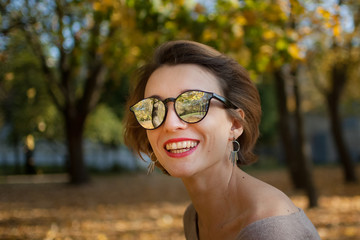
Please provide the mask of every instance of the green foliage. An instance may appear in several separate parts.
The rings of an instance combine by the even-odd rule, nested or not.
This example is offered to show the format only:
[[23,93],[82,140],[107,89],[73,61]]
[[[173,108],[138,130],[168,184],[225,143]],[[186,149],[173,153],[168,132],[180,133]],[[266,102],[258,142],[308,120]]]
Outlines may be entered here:
[[[6,59],[6,64],[1,64],[0,73],[0,89],[6,94],[0,96],[2,111],[0,123],[11,121],[18,136],[24,136],[29,133],[36,133],[39,137],[54,138],[62,137],[62,120],[57,109],[65,109],[70,106],[79,111],[84,96],[87,80],[94,74],[93,70],[101,64],[105,65],[106,71],[103,83],[99,84],[99,97],[101,105],[91,114],[86,126],[86,136],[94,140],[110,144],[121,144],[121,120],[129,90],[133,84],[132,73],[147,60],[154,47],[165,41],[176,39],[191,39],[208,44],[233,57],[249,71],[253,80],[258,84],[263,106],[263,120],[261,126],[262,138],[270,142],[275,133],[277,117],[275,110],[275,98],[272,80],[261,82],[268,75],[285,65],[295,65],[309,60],[304,57],[308,47],[303,41],[318,39],[322,50],[313,45],[317,54],[326,54],[322,59],[317,57],[317,61],[322,63],[339,58],[335,53],[327,53],[327,41],[321,42],[326,37],[335,38],[337,43],[345,46],[346,39],[351,39],[351,34],[357,35],[356,29],[341,39],[339,27],[339,16],[319,7],[312,11],[305,8],[306,1],[292,0],[288,1],[264,1],[248,0],[244,1],[218,0],[210,10],[197,2],[160,0],[156,1],[135,0],[117,1],[112,0],[100,1],[45,1],[34,1],[35,6],[26,6],[27,1],[21,1],[6,8],[1,5],[3,9],[8,9],[7,14],[1,16],[1,25],[4,30],[20,19],[27,24],[26,27],[14,24],[15,29],[31,30],[41,38],[41,47],[30,50],[25,31],[15,31],[9,35],[7,30],[8,44],[0,44],[1,50],[0,59]],[[43,53],[48,67],[53,76],[53,81],[47,81],[39,57],[39,52]],[[353,99],[359,99],[357,88],[347,90],[353,93]],[[353,74],[353,84],[358,84],[356,65]],[[350,53],[359,60],[358,48]],[[319,67],[319,73],[325,67]],[[309,31],[309,24],[313,29]]]
[[9,137],[12,143],[15,139],[19,140],[29,134],[46,137],[46,138],[57,139],[61,138],[61,120],[57,111],[51,103],[49,96],[43,82],[44,80],[41,72],[39,63],[24,39],[19,32],[15,32],[9,37],[10,43],[8,47],[2,54],[6,54],[7,61],[1,69],[0,76],[0,87],[3,93],[1,101],[1,111],[3,115],[4,122],[11,123],[11,132]]
[[115,146],[120,144],[123,140],[122,134],[123,130],[122,124],[121,124],[120,120],[109,106],[102,104],[100,104],[96,109],[89,117],[86,128],[85,136],[90,139],[102,143]]

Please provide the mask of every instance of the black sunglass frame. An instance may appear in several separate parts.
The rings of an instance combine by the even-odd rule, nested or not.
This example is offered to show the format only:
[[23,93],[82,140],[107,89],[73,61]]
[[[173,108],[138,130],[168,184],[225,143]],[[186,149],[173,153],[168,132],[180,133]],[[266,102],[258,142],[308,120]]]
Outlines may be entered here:
[[[222,103],[223,103],[226,108],[237,109],[238,107],[229,100],[228,99],[217,94],[216,93],[199,90],[193,89],[195,90],[187,90],[181,93],[175,98],[167,98],[163,100],[162,100],[158,97],[151,97],[145,98],[139,101],[130,107],[130,111],[133,112],[136,119],[140,126],[147,130],[154,130],[158,128],[164,123],[167,116],[168,108],[167,103],[172,102],[175,104],[177,99],[182,95],[185,93],[190,92],[201,92],[209,95],[209,99],[208,97],[206,112],[202,118],[195,122],[188,122],[180,117],[174,105],[174,110],[179,119],[189,124],[194,124],[199,122],[203,120],[206,116],[208,112],[210,104],[211,99],[216,99]],[[157,126],[153,128],[146,128],[141,125],[133,109],[133,107],[139,103],[140,102],[145,100],[148,99],[156,99],[163,103],[165,110],[164,117],[161,123]]]

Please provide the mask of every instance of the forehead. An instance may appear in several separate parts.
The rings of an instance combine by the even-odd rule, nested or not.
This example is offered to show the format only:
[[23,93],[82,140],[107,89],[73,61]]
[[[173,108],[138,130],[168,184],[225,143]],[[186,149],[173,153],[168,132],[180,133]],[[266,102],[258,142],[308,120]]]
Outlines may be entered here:
[[175,97],[184,91],[193,89],[200,90],[222,94],[219,81],[217,79],[214,75],[204,68],[194,64],[179,64],[181,65],[170,66],[166,65],[161,67],[154,71],[148,80],[146,85],[144,97],[154,96],[154,95],[158,96],[162,98]]

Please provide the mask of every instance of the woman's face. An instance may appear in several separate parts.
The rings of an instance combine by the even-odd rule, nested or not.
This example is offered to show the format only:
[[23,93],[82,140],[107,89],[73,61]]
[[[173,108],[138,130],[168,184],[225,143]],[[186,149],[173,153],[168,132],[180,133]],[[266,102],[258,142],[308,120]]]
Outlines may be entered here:
[[[161,126],[154,130],[147,130],[148,139],[157,158],[163,167],[168,171],[170,175],[178,177],[189,177],[200,172],[208,170],[213,166],[223,167],[224,162],[230,162],[228,159],[231,148],[231,141],[233,137],[232,129],[233,123],[232,119],[225,109],[222,103],[215,99],[211,99],[209,110],[204,119],[197,123],[191,124],[185,122],[178,118],[175,112],[173,101],[167,104],[168,110],[166,118]],[[145,89],[145,97],[158,96],[163,100],[167,98],[176,98],[178,95],[187,90],[201,90],[216,93],[223,96],[219,83],[215,76],[197,65],[186,64],[171,66],[164,66],[156,70],[150,77]]]

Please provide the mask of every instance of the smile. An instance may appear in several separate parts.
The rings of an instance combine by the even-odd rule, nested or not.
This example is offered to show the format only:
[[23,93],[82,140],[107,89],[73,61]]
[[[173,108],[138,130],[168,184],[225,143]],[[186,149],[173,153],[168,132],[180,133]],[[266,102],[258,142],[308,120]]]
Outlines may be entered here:
[[177,154],[182,153],[189,151],[198,145],[198,142],[196,141],[189,140],[185,141],[182,141],[169,143],[165,145],[165,149],[169,152]]

